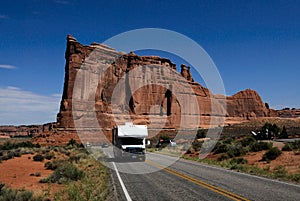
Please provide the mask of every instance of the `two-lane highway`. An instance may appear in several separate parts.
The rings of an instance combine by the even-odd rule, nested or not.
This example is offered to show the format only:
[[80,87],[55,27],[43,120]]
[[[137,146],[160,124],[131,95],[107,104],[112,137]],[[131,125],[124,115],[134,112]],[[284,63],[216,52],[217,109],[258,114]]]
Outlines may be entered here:
[[128,163],[108,162],[108,166],[117,168],[118,172],[112,170],[114,182],[119,200],[295,200],[299,200],[300,196],[300,186],[286,183],[246,174],[236,172],[206,165],[195,162],[182,159],[175,161],[175,158],[168,156],[148,153],[146,162],[134,162]]

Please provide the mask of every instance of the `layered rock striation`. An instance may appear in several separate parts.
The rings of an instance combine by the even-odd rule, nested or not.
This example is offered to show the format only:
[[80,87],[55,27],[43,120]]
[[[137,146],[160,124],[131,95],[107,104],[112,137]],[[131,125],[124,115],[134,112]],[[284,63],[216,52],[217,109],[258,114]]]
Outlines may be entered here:
[[118,52],[113,49],[102,44],[82,45],[69,34],[67,40],[64,88],[59,112],[57,116],[57,128],[63,130],[90,129],[100,127],[108,132],[113,126],[128,121],[132,121],[137,124],[147,124],[151,128],[165,128],[169,129],[206,127],[213,126],[221,126],[225,117],[234,117],[246,119],[261,117],[277,116],[276,112],[270,110],[254,90],[246,90],[229,97],[214,95],[206,88],[194,81],[189,66],[181,65],[180,74],[176,70],[176,65],[168,59],[155,56],[138,56],[132,52],[128,54]]

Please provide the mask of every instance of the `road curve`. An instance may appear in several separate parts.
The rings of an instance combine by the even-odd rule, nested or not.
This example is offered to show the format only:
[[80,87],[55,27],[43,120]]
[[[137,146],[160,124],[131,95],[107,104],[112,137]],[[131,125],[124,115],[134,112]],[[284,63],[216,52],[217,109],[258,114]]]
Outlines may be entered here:
[[[152,153],[147,155],[147,160],[144,164],[143,162],[135,163],[115,163],[116,167],[121,170],[119,174],[131,200],[220,200],[295,200],[299,200],[300,196],[300,186],[278,181],[251,175],[228,170],[182,159],[177,160],[176,162],[164,169],[160,169],[160,166],[165,167],[164,164],[175,159],[169,156],[154,154]],[[127,200],[121,187],[115,171],[112,171],[118,200]],[[148,168],[150,173],[138,174],[131,174],[141,168],[141,167]],[[124,173],[124,168],[131,169],[128,173]],[[153,171],[152,167],[157,168]]]

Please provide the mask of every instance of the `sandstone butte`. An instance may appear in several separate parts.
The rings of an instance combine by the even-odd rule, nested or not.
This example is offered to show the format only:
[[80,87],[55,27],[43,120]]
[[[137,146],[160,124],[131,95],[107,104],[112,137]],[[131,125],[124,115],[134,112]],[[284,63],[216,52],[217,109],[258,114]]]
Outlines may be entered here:
[[[57,116],[57,122],[48,124],[42,127],[38,126],[27,129],[22,127],[21,131],[15,128],[8,127],[10,133],[16,135],[23,131],[29,131],[35,135],[39,133],[34,140],[41,143],[65,143],[71,138],[78,139],[76,133],[81,139],[96,140],[110,139],[110,131],[113,126],[130,121],[136,124],[147,124],[152,131],[158,130],[162,128],[166,131],[175,131],[179,129],[188,130],[194,130],[199,128],[218,127],[225,125],[230,122],[238,122],[263,117],[278,117],[278,112],[268,107],[256,91],[249,89],[239,92],[232,96],[216,95],[212,94],[209,89],[194,81],[189,66],[182,64],[178,72],[175,64],[168,59],[155,56],[139,56],[132,52],[126,54],[115,50],[103,44],[92,43],[91,45],[82,45],[72,36],[68,34],[65,56],[65,75],[63,91],[59,112]],[[5,126],[1,133],[5,136]],[[149,133],[152,137],[156,132]]]
[[[91,45],[82,45],[72,36],[68,34],[65,56],[66,61],[65,68],[65,77],[63,93],[59,112],[57,116],[57,131],[87,131],[101,129],[108,137],[112,126],[130,121],[136,124],[146,124],[152,129],[162,128],[171,130],[182,129],[192,129],[223,126],[224,117],[228,120],[239,121],[262,117],[274,117],[279,115],[267,106],[256,91],[249,89],[239,92],[233,96],[215,95],[211,93],[209,89],[194,81],[189,66],[182,64],[179,73],[176,69],[176,65],[168,59],[155,56],[139,56],[132,52],[126,54],[115,50],[103,44],[92,43]],[[82,132],[82,135],[89,135],[85,132]]]

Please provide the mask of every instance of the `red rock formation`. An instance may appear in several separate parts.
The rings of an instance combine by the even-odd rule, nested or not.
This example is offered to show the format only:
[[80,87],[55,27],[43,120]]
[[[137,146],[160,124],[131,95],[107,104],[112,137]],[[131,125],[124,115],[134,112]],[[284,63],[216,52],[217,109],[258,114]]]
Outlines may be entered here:
[[[205,127],[209,125],[216,126],[220,125],[222,121],[222,116],[233,117],[240,117],[245,119],[275,115],[265,105],[258,94],[252,90],[246,90],[229,97],[226,102],[224,96],[220,96],[212,95],[209,90],[193,80],[189,67],[182,65],[180,75],[176,70],[176,66],[168,59],[155,56],[140,56],[136,55],[132,52],[128,54],[119,53],[112,49],[104,45],[94,43],[90,46],[84,46],[77,42],[76,39],[69,35],[67,41],[64,90],[61,102],[60,110],[57,116],[57,127],[63,130],[75,130],[74,119],[77,123],[76,128],[96,128],[100,126],[103,129],[109,131],[111,127],[117,124],[132,120],[136,124],[148,124],[152,128],[161,128],[162,122],[164,128],[175,129],[179,127],[192,128]],[[181,125],[179,124],[186,119],[188,123]],[[194,96],[197,102],[192,102]],[[96,116],[97,122],[94,121]]]
[[284,118],[299,118],[300,116],[300,109],[292,108],[293,109],[288,108],[284,108],[286,109],[277,110],[278,116]]
[[5,136],[15,137],[16,136],[35,136],[41,133],[50,131],[55,127],[55,123],[46,123],[48,124],[40,125],[30,125],[12,126],[0,126],[0,135]]
[[232,117],[242,117],[248,119],[258,117],[268,117],[269,115],[269,110],[265,105],[261,98],[256,91],[250,89],[246,89],[248,90],[241,91],[234,95],[229,97],[227,97],[227,116]]

